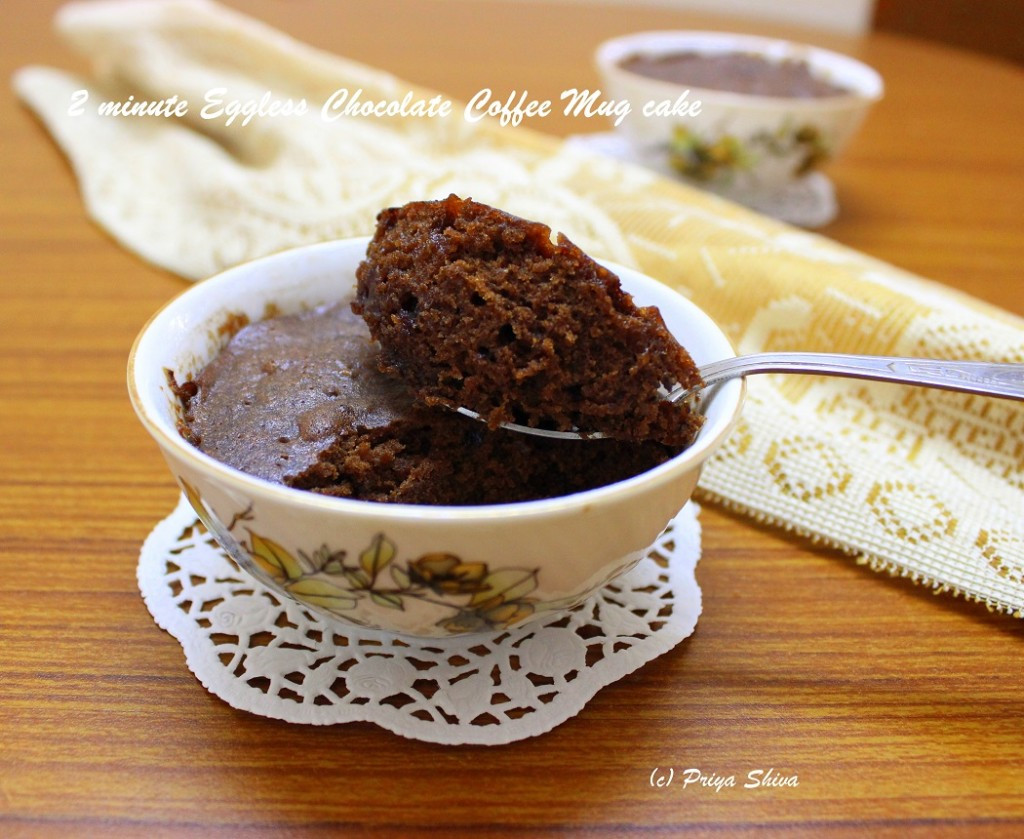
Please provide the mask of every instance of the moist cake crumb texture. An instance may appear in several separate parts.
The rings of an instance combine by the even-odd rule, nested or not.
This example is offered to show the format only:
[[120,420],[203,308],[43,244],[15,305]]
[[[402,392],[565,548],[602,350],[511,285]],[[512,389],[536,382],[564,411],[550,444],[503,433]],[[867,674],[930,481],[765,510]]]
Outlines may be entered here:
[[659,442],[676,447],[691,443],[702,418],[683,404],[671,404],[661,399],[664,389],[701,382],[693,360],[668,331],[657,309],[637,307],[614,275],[561,235],[554,242],[548,226],[519,218],[480,203],[452,196],[442,201],[415,202],[379,213],[376,233],[357,272],[356,309],[381,347],[380,369],[407,382],[425,405],[469,408],[484,416],[492,428],[506,421],[562,430],[599,431],[623,440]]
[[180,388],[186,436],[201,450],[232,467],[270,481],[323,494],[370,501],[450,505],[509,503],[564,495],[623,480],[670,459],[679,449],[653,442],[639,444],[608,440],[572,444],[488,429],[484,424],[441,409],[418,406],[407,386],[377,370],[377,351],[362,320],[352,313],[350,298],[335,305],[298,315],[282,315],[244,327],[195,380]]
[[[368,501],[447,505],[497,504],[561,496],[624,480],[667,461],[692,441],[701,417],[659,398],[658,388],[699,382],[699,375],[685,350],[669,334],[656,310],[636,307],[613,275],[562,237],[553,243],[549,228],[452,195],[445,201],[419,202],[381,212],[376,233],[358,270],[356,290],[339,285],[339,302],[305,313],[278,315],[244,326],[194,380],[174,388],[183,406],[182,431],[192,443],[217,460],[262,479],[313,492]],[[505,420],[610,433],[614,439],[571,441],[545,439],[493,427]],[[463,404],[487,416],[489,426],[448,409]]]

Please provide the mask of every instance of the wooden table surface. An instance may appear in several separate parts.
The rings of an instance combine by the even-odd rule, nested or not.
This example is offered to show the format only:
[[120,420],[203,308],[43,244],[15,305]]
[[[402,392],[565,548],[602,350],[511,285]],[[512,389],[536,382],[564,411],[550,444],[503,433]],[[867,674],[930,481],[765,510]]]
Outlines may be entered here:
[[[1020,836],[1024,830],[1024,623],[859,567],[847,558],[712,508],[702,511],[704,613],[692,639],[598,694],[580,714],[545,736],[503,747],[446,747],[407,741],[369,724],[303,728],[235,711],[205,691],[186,668],[179,643],[155,627],[140,599],[134,576],[140,543],[178,496],[160,455],[131,412],[124,384],[126,353],[144,320],[185,283],[128,255],[86,218],[72,172],[45,132],[5,87],[0,93],[3,283],[0,289],[0,836],[107,835],[291,836],[334,833],[451,836],[539,835],[818,834]],[[822,232],[841,242],[1023,314],[1024,77],[1019,69],[967,53],[883,35],[854,40],[812,33],[804,37],[863,58],[883,73],[889,90],[845,156],[830,169],[842,206],[841,217]],[[409,80],[464,99],[485,85],[555,97],[565,87],[597,84],[589,54],[602,37],[644,28],[690,28],[710,23],[679,12],[558,3],[265,0],[237,6],[309,43],[383,67]],[[6,0],[0,8],[4,77],[25,63],[78,67],[49,29],[55,3]],[[651,786],[652,770],[670,768],[743,775],[758,767],[799,776],[798,788],[752,790]],[[558,133],[601,129],[552,116],[541,128]],[[780,28],[744,24],[746,30],[781,33]]]

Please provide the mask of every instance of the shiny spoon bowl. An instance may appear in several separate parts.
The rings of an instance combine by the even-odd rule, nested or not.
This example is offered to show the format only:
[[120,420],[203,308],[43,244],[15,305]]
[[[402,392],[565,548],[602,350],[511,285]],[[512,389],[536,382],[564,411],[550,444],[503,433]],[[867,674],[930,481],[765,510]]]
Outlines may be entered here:
[[[672,402],[688,401],[698,410],[713,387],[729,380],[764,373],[814,374],[882,381],[1020,400],[1024,400],[1024,368],[1023,364],[825,353],[783,352],[752,354],[724,359],[702,365],[700,369],[703,385],[688,388],[678,387],[666,393],[665,399]],[[582,439],[604,439],[606,434],[580,430],[558,431],[511,423],[502,423],[500,427],[527,434],[565,440]],[[483,420],[479,413],[460,407],[457,412],[469,417]]]

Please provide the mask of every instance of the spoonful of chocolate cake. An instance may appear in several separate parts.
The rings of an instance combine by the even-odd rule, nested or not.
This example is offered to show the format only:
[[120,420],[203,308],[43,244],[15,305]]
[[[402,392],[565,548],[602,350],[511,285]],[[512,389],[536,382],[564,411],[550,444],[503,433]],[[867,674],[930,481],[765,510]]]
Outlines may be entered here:
[[716,385],[732,378],[759,373],[821,374],[895,382],[1024,400],[1024,365],[817,353],[765,353],[726,359],[698,367],[668,329],[657,308],[637,306],[616,277],[560,234],[554,241],[548,227],[454,195],[442,201],[416,202],[381,212],[366,258],[357,271],[357,295],[352,309],[362,315],[380,348],[380,369],[403,378],[425,404],[448,408],[498,427],[544,436],[571,439],[651,440],[683,447],[692,441],[701,425],[700,402]]
[[663,395],[674,388],[699,386],[701,378],[690,355],[669,332],[657,308],[636,306],[615,275],[561,235],[553,241],[551,228],[454,195],[443,200],[412,203],[380,212],[376,232],[358,269],[354,310],[362,315],[380,348],[380,369],[405,379],[424,403],[477,415],[493,428],[506,424],[564,432],[586,429],[623,440],[652,440],[680,447],[692,441],[703,418],[684,401],[667,402]]

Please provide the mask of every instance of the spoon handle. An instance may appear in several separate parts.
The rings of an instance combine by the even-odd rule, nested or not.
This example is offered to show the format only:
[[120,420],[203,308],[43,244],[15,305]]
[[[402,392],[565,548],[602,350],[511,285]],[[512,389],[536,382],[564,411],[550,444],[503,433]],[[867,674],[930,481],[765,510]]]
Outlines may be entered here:
[[[789,373],[820,374],[885,381],[1024,400],[1024,364],[942,360],[894,357],[795,352],[752,354],[710,363],[701,367],[701,375],[708,387],[731,378],[758,373]],[[674,401],[684,396],[685,392],[681,389],[668,397]]]

